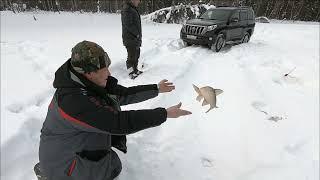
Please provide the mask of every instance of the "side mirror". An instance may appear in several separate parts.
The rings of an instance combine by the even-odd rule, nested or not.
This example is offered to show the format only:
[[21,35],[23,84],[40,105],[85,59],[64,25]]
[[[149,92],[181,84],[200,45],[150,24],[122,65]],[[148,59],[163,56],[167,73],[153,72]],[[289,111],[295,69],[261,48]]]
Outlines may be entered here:
[[233,23],[235,22],[239,22],[239,18],[233,18],[229,21]]

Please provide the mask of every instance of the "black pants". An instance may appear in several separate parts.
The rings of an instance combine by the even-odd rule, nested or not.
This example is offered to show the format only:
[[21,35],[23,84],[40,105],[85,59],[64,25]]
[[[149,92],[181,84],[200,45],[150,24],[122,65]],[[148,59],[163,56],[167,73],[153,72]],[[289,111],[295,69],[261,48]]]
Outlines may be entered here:
[[112,157],[111,163],[114,168],[112,171],[111,178],[112,180],[117,177],[118,177],[122,170],[122,164],[120,159],[116,153],[117,152],[115,152],[112,150],[111,149]]
[[140,56],[140,47],[134,46],[130,47],[128,46],[126,47],[127,51],[128,54],[126,63],[127,69],[131,68],[132,67],[134,71],[135,71],[139,70],[137,68],[138,64],[138,60]]

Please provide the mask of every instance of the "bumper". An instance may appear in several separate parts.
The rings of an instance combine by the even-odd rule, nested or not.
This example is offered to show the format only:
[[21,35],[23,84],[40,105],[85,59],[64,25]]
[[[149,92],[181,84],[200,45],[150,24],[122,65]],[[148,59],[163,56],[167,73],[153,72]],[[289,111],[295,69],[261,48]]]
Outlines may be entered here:
[[203,35],[199,36],[201,35],[193,35],[190,37],[191,36],[183,32],[180,32],[180,38],[184,41],[191,44],[206,45],[214,44],[212,43],[215,41],[216,37],[215,35],[209,36]]

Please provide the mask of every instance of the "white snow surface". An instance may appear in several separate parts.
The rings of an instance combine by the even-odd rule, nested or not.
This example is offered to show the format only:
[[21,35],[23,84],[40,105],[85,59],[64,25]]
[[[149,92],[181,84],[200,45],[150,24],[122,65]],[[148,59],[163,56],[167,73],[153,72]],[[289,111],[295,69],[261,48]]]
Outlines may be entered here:
[[[145,72],[135,80],[130,80],[125,69],[126,51],[122,43],[120,14],[65,13],[25,13],[15,14],[11,12],[1,11],[1,180],[36,180],[32,167],[38,160],[38,151],[40,130],[45,118],[49,102],[54,92],[52,85],[55,70],[71,56],[71,47],[83,40],[90,40],[98,43],[106,50],[112,60],[111,73],[119,79],[120,84],[127,86],[155,83],[167,78],[177,86],[174,92],[162,94],[152,100],[123,107],[124,110],[163,107],[168,107],[182,102],[182,108],[192,111],[192,115],[176,119],[169,119],[161,126],[136,133],[128,136],[128,154],[123,154],[117,151],[123,163],[123,170],[118,180],[288,180],[319,180],[319,23],[284,23],[256,24],[255,32],[249,43],[225,48],[222,52],[215,53],[205,47],[197,46],[184,47],[179,37],[181,25],[173,24],[159,24],[142,21],[143,42],[139,67]],[[224,90],[217,100],[217,108],[207,113],[208,106],[202,107],[200,102],[196,101],[196,94],[191,85],[210,86]],[[294,69],[288,77],[284,75]]]

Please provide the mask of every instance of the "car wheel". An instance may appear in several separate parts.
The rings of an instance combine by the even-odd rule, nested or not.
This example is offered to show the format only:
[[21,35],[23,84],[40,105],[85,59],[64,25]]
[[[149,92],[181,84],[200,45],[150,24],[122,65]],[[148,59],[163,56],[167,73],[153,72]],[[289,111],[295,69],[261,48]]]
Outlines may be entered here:
[[215,52],[219,52],[225,45],[226,41],[224,36],[223,34],[219,34],[216,39],[214,43],[211,45],[211,49]]
[[192,44],[185,41],[183,41],[183,45],[186,47],[193,45]]
[[241,43],[248,43],[250,40],[250,34],[247,32],[246,32],[241,41]]

